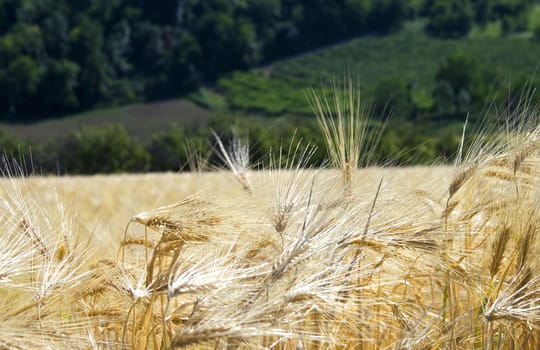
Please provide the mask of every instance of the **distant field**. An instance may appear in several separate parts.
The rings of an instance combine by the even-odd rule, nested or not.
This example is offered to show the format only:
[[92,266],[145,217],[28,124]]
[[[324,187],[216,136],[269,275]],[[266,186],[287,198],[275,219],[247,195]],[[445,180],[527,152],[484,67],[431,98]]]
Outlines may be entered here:
[[445,39],[439,39],[416,33],[403,32],[389,36],[356,38],[347,43],[271,66],[272,76],[286,80],[300,81],[312,84],[319,84],[321,79],[328,79],[333,75],[340,76],[348,74],[359,79],[363,85],[372,86],[385,79],[392,78],[399,78],[412,83],[417,88],[431,88],[436,70],[441,61],[450,54],[457,51],[480,58],[485,64],[501,68],[509,74],[532,76],[536,71],[540,62],[540,44],[520,37]]
[[43,142],[61,137],[73,130],[86,126],[96,126],[110,124],[121,124],[133,135],[143,142],[147,141],[156,132],[167,130],[173,124],[180,126],[206,126],[211,115],[208,111],[184,99],[174,100],[141,104],[136,104],[113,108],[99,109],[60,118],[48,119],[37,122],[25,123],[0,123],[0,127],[4,128],[9,132],[25,141],[34,142]]
[[386,36],[357,38],[343,44],[333,46],[276,63],[251,72],[237,73],[221,80],[218,85],[232,106],[236,108],[272,114],[287,113],[309,114],[311,110],[305,98],[305,88],[319,87],[333,77],[339,79],[349,76],[368,92],[384,79],[399,79],[411,84],[414,98],[421,104],[429,103],[431,91],[434,86],[434,79],[437,68],[445,57],[457,51],[477,57],[485,64],[499,69],[501,77],[515,78],[521,76],[532,78],[540,65],[540,44],[520,36],[514,36],[497,38],[480,36],[456,40],[432,38],[413,30]]
[[[34,177],[16,182],[25,194],[33,193],[34,199],[45,207],[54,207],[58,200],[77,218],[77,225],[83,236],[94,235],[100,248],[106,248],[108,244],[118,244],[131,217],[141,212],[172,204],[190,198],[204,198],[221,206],[241,200],[255,203],[257,199],[247,197],[233,175],[227,172],[210,172],[201,174],[187,173],[160,173],[56,177]],[[381,178],[385,178],[382,197],[384,201],[390,200],[393,195],[401,191],[408,191],[403,180],[408,178],[408,185],[426,191],[436,191],[435,187],[440,189],[438,183],[448,183],[452,170],[448,167],[412,167],[410,168],[369,168],[358,171],[357,192],[372,196],[377,183]],[[251,176],[260,196],[270,189],[268,182],[277,175],[266,172],[252,172]],[[321,183],[328,182],[336,173],[326,169],[317,176]],[[0,190],[6,186],[6,181],[0,183]],[[260,198],[266,200],[271,198]]]

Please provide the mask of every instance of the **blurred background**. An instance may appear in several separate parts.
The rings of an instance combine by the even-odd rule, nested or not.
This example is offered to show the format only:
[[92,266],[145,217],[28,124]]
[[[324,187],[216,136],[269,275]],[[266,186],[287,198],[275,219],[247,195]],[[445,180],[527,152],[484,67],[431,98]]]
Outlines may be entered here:
[[540,83],[537,72],[540,61],[540,0],[159,0],[0,0],[0,149],[17,157],[28,170],[46,174],[79,174],[189,170],[201,165],[218,162],[211,154],[213,129],[227,141],[235,132],[250,142],[252,163],[263,162],[270,150],[300,138],[319,147],[311,162],[319,165],[324,159],[324,143],[308,98],[310,88],[327,97],[332,91],[331,81],[351,80],[360,86],[362,100],[371,117],[370,127],[377,128],[386,123],[379,146],[371,157],[375,164],[427,164],[452,161],[459,144],[464,121],[468,115],[470,124],[495,122],[497,115],[510,113],[522,103],[535,104],[539,99],[533,92]]

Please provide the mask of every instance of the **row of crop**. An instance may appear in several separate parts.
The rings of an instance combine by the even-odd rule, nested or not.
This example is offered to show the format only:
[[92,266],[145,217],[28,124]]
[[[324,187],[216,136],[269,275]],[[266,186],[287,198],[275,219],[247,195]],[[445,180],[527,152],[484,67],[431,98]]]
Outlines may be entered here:
[[255,71],[234,73],[219,81],[217,87],[232,108],[271,115],[290,114],[311,115],[311,106],[305,96],[305,86],[319,87],[322,81],[341,80],[347,75],[359,81],[366,100],[371,100],[379,110],[386,105],[392,108],[395,116],[413,120],[438,118],[451,116],[461,120],[466,113],[481,113],[486,106],[493,102],[502,105],[508,93],[518,93],[527,80],[538,86],[538,79],[534,77],[540,58],[540,44],[532,41],[516,38],[441,40],[413,33],[405,33],[375,38],[360,38],[343,45]]

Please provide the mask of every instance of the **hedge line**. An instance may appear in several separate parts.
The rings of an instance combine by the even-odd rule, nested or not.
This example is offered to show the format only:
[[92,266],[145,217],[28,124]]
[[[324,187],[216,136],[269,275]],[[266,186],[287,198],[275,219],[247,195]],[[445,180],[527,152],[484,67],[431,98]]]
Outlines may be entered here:
[[[221,137],[226,146],[236,136],[249,143],[251,162],[255,168],[267,165],[270,153],[298,142],[315,147],[316,151],[310,161],[310,165],[319,166],[325,164],[326,152],[322,136],[314,118],[299,117],[277,118],[244,117],[237,119],[215,119],[206,129],[186,129],[175,126],[152,137],[151,141],[143,144],[135,137],[129,134],[122,125],[113,125],[98,127],[87,127],[71,132],[67,137],[44,144],[27,144],[0,130],[0,148],[8,159],[16,159],[27,172],[36,172],[42,174],[83,174],[164,171],[186,171],[198,169],[210,169],[223,165],[215,150],[215,141],[212,130]],[[395,165],[406,164],[425,164],[440,160],[447,161],[451,160],[459,143],[460,127],[458,123],[437,127],[429,125],[420,126],[412,122],[396,120],[386,125],[378,146],[369,157],[374,164],[386,163],[390,162]],[[374,119],[372,128],[380,127],[381,122]]]

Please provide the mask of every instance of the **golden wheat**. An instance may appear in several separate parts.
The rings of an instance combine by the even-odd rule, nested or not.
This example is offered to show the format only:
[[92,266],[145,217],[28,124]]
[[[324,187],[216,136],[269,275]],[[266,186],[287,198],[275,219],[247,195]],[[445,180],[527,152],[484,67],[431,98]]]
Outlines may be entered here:
[[[467,152],[463,143],[454,167],[408,168],[358,168],[366,164],[373,137],[368,135],[363,110],[354,92],[314,100],[334,169],[305,169],[312,149],[298,142],[269,156],[269,170],[249,171],[249,147],[236,139],[228,151],[216,135],[217,150],[241,186],[232,186],[222,172],[183,174],[120,175],[115,177],[27,178],[6,177],[1,183],[0,218],[3,227],[0,263],[0,348],[27,349],[43,348],[142,349],[441,349],[537,349],[540,345],[540,261],[534,253],[540,248],[538,205],[538,132],[533,110],[519,111],[500,133],[486,132]],[[530,115],[523,123],[516,120]]]

